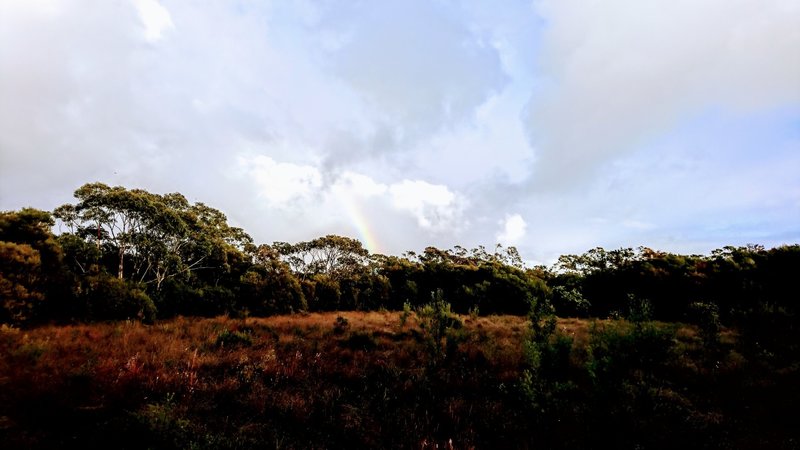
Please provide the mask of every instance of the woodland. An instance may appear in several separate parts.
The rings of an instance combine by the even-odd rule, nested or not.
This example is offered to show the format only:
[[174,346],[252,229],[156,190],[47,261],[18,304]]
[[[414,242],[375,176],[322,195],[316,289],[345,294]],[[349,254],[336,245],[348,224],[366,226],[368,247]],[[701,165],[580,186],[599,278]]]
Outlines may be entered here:
[[427,249],[395,256],[370,253],[358,240],[334,234],[303,242],[255,243],[245,230],[229,225],[224,212],[202,203],[190,203],[181,193],[158,194],[91,182],[74,191],[75,202],[47,211],[30,208],[0,212],[0,439],[7,448],[670,448],[799,448],[800,424],[795,406],[800,402],[800,346],[795,285],[800,268],[800,245],[723,247],[706,255],[681,255],[649,248],[591,249],[580,255],[562,255],[554,265],[528,267],[515,247]]

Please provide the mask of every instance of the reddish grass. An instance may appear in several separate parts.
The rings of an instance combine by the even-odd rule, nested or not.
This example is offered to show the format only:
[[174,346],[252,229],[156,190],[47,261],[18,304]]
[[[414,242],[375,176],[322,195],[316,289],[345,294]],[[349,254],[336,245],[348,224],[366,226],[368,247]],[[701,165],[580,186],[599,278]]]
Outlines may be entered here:
[[[28,330],[0,328],[0,439],[5,439],[7,448],[59,447],[69,445],[77,436],[89,443],[127,447],[183,447],[190,443],[197,448],[322,447],[443,447],[452,440],[456,448],[485,447],[531,435],[516,386],[525,367],[524,341],[529,329],[526,318],[514,316],[460,317],[464,324],[457,347],[442,360],[433,360],[414,314],[402,326],[399,312],[348,312],[347,311],[240,319],[221,317],[210,319],[178,318],[150,325],[128,322],[44,326]],[[558,320],[557,332],[572,338],[580,351],[588,345],[592,325],[602,327],[609,322],[570,318]],[[686,351],[695,351],[700,344],[695,328],[682,326],[676,334]],[[579,368],[586,352],[577,351],[574,363]],[[346,326],[334,327],[338,317],[346,319]],[[732,332],[724,331],[723,340],[734,340]]]

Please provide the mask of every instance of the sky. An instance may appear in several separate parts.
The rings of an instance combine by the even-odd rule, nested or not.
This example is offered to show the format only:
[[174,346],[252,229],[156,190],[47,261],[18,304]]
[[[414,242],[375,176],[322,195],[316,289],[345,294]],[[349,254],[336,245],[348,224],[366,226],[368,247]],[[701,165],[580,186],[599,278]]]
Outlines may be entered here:
[[478,0],[372,1],[0,0],[0,211],[31,207],[49,210],[74,200],[72,193],[82,184],[96,181],[159,193],[176,192],[224,211],[231,224],[242,227],[259,243],[303,241],[331,233],[357,238],[373,253],[395,254],[435,247],[516,246],[529,264],[550,264],[560,255],[592,249],[645,246],[666,251],[704,254],[726,245],[762,244],[769,247],[800,242],[800,2],[793,0],[552,0],[487,2]]

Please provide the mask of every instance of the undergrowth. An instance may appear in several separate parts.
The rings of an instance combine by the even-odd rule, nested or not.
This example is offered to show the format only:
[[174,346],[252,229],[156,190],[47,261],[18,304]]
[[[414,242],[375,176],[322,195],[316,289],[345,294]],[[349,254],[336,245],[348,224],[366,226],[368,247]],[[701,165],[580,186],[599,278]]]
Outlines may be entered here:
[[[797,429],[791,419],[798,398],[797,368],[769,373],[742,348],[729,330],[656,322],[635,314],[619,320],[556,319],[545,302],[529,318],[510,316],[460,316],[451,312],[445,299],[435,294],[430,305],[413,311],[304,314],[266,318],[175,319],[150,325],[132,322],[39,327],[22,331],[11,327],[0,328],[0,440],[5,448],[314,448],[482,448],[755,448],[791,448],[797,441]],[[715,347],[713,371],[703,346],[712,341]]]

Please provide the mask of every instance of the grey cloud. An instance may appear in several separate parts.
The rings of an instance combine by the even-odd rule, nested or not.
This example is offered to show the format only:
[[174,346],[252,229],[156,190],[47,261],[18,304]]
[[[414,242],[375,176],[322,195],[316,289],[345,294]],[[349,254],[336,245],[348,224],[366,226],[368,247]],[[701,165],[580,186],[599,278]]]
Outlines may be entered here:
[[125,151],[126,143],[116,137],[127,133],[127,126],[132,118],[128,105],[136,100],[126,88],[133,74],[126,49],[135,45],[137,20],[134,10],[117,4],[105,3],[74,13],[75,3],[55,2],[52,10],[43,12],[21,2],[5,5],[0,16],[0,153],[3,167],[0,185],[0,198],[5,204],[20,192],[42,193],[69,192],[74,188],[75,173],[100,174]]
[[[325,12],[322,17],[319,27],[337,27],[345,39],[337,48],[328,54],[330,64],[341,79],[356,92],[377,125],[372,136],[364,140],[360,155],[407,149],[420,139],[465,120],[493,93],[502,90],[509,80],[503,69],[497,50],[470,29],[459,15],[458,8],[446,9],[436,3],[417,1],[399,1],[340,5]],[[341,154],[337,151],[330,156],[336,159]]]
[[800,18],[800,9],[796,2],[777,0],[758,2],[712,0],[701,2],[632,2],[619,0],[594,3],[544,0],[537,2],[537,9],[547,23],[543,38],[543,53],[539,65],[544,76],[542,84],[531,100],[529,122],[531,140],[538,152],[536,184],[539,188],[564,186],[585,178],[605,162],[632,151],[639,145],[662,135],[680,122],[714,108],[725,108],[751,114],[800,102],[800,36],[796,31]]
[[[466,199],[452,221],[460,226],[438,233],[420,228],[418,217],[396,209],[385,196],[369,198],[356,205],[388,253],[433,246],[493,246],[500,219],[518,212],[528,226],[519,246],[525,257],[546,261],[564,252],[579,252],[596,245],[613,246],[661,242],[701,246],[710,238],[685,224],[712,229],[713,222],[730,222],[726,236],[760,227],[736,218],[757,210],[773,237],[792,232],[800,206],[793,158],[773,153],[774,161],[755,170],[746,157],[735,164],[714,165],[731,154],[693,150],[714,145],[726,130],[711,130],[708,142],[689,137],[665,160],[655,148],[636,147],[715,105],[738,114],[731,127],[742,127],[751,113],[798,102],[797,37],[797,8],[793,3],[725,1],[651,3],[614,0],[599,4],[564,0],[514,3],[456,2],[189,2],[162,0],[174,26],[150,41],[134,7],[128,2],[0,2],[0,209],[31,205],[48,209],[68,200],[78,185],[96,180],[159,192],[179,192],[219,208],[260,242],[305,240],[331,231],[360,237],[342,207],[327,193],[347,171],[365,174],[388,186],[409,179],[444,186]],[[280,211],[258,197],[253,181],[235,169],[241,155],[270,157],[277,163],[314,166],[320,171],[321,187],[297,211]],[[716,194],[693,209],[680,204],[693,197],[692,185]],[[753,188],[737,187],[726,170],[736,170],[753,180]],[[541,189],[545,183],[577,186],[574,190]],[[758,146],[757,142],[741,147],[746,154]],[[785,151],[796,155],[797,141]]]

